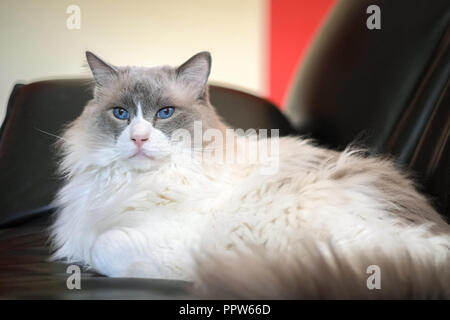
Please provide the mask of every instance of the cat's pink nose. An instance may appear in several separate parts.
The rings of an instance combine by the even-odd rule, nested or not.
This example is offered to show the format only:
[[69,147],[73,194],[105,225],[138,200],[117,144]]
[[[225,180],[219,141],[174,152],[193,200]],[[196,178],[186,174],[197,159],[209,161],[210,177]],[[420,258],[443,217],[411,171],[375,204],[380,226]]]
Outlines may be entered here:
[[145,142],[149,140],[149,132],[144,133],[136,134],[135,134],[131,136],[131,139],[138,148],[142,148],[141,147]]
[[130,129],[130,138],[138,148],[139,150],[145,142],[149,140],[151,131],[151,124],[148,122],[142,119],[137,119],[139,120],[133,122]]

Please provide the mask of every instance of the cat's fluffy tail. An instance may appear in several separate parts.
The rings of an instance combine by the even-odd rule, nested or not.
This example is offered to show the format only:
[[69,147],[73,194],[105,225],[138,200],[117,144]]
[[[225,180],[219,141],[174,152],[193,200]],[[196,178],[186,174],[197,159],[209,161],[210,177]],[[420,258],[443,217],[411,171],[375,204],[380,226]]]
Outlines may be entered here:
[[363,250],[345,254],[337,250],[330,245],[325,248],[310,244],[305,244],[301,256],[275,260],[255,251],[251,254],[239,254],[228,257],[201,256],[198,261],[197,280],[195,288],[197,295],[206,298],[231,299],[450,299],[450,263],[439,263],[434,259],[417,259],[405,249],[400,255],[373,251],[369,254]]

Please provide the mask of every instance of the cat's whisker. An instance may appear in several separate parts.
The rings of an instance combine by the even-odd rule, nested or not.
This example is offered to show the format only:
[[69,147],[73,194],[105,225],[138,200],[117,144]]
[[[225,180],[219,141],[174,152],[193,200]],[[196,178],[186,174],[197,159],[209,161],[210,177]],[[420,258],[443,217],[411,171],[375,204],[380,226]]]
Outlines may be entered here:
[[59,136],[45,131],[35,127],[33,128],[40,132],[56,138],[61,140],[65,141],[67,140]]

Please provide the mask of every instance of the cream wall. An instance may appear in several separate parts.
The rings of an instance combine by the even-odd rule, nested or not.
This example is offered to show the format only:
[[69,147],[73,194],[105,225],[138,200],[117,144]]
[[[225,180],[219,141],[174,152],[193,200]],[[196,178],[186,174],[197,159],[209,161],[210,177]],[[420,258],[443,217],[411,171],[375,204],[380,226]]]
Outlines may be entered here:
[[[106,60],[116,64],[132,64],[150,66],[162,64],[179,64],[198,51],[209,50],[214,58],[211,79],[258,94],[263,95],[265,90],[264,58],[265,46],[265,21],[266,9],[264,0],[97,0],[0,0],[0,41],[1,45],[0,74],[0,123],[3,119],[8,96],[15,82],[27,82],[49,78],[85,76],[89,74],[84,65],[84,52],[89,49]],[[66,26],[66,21],[70,15],[65,11],[70,4],[78,5],[81,10],[81,28],[77,30],[69,30]]]

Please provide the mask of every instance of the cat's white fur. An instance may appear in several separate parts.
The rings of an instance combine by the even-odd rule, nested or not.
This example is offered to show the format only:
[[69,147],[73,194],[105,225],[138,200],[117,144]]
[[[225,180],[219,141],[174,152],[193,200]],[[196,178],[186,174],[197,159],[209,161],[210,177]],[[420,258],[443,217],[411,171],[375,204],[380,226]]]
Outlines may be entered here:
[[[135,276],[191,280],[195,278],[195,252],[214,252],[218,254],[243,250],[249,245],[262,245],[269,256],[281,258],[291,255],[301,255],[302,241],[313,235],[316,243],[332,243],[334,249],[349,252],[353,249],[369,251],[380,247],[393,257],[407,248],[418,259],[431,260],[438,264],[448,264],[450,240],[448,226],[414,189],[411,182],[401,176],[388,161],[362,157],[355,152],[349,151],[340,154],[319,148],[297,138],[280,138],[280,167],[277,175],[260,175],[258,164],[205,166],[201,161],[186,161],[185,157],[178,161],[176,156],[150,170],[137,169],[127,161],[118,160],[108,165],[96,160],[111,157],[108,151],[93,157],[77,156],[84,154],[75,148],[66,160],[71,168],[80,168],[73,172],[70,181],[59,193],[58,204],[62,208],[53,229],[57,246],[55,257],[82,262],[109,276]],[[386,192],[399,192],[390,196],[374,186],[378,179],[391,178],[399,184]],[[75,127],[69,134],[82,135]],[[155,137],[164,135],[153,130]],[[81,142],[72,146],[83,146]]]
[[[300,268],[309,262],[322,271],[325,278],[343,276],[337,267],[346,261],[353,267],[358,266],[356,281],[365,281],[365,264],[350,261],[362,261],[381,266],[387,261],[403,261],[393,268],[398,271],[406,262],[418,276],[443,270],[442,277],[432,283],[449,284],[450,240],[450,227],[415,189],[413,183],[388,160],[363,156],[360,152],[349,149],[341,153],[317,147],[307,141],[294,137],[279,138],[279,171],[274,175],[261,174],[261,163],[206,163],[180,155],[163,132],[150,126],[151,138],[144,146],[144,152],[151,157],[130,158],[136,149],[129,137],[135,123],[131,123],[121,134],[115,145],[97,145],[93,149],[85,125],[93,106],[88,105],[82,116],[73,123],[64,135],[65,155],[61,164],[68,181],[57,195],[56,204],[60,208],[51,232],[55,249],[54,258],[83,264],[111,277],[147,277],[190,280],[198,279],[211,284],[211,274],[223,275],[227,267],[234,272],[216,280],[224,286],[233,284],[234,277],[247,286],[252,274],[261,276],[252,282],[260,287],[262,279],[270,279],[277,274],[276,265],[283,271],[289,269],[293,278],[283,281],[274,280],[272,289],[279,293],[286,284],[301,278]],[[360,260],[364,254],[374,258]],[[399,259],[407,253],[411,259]],[[249,138],[241,137],[239,141],[244,142]]]

